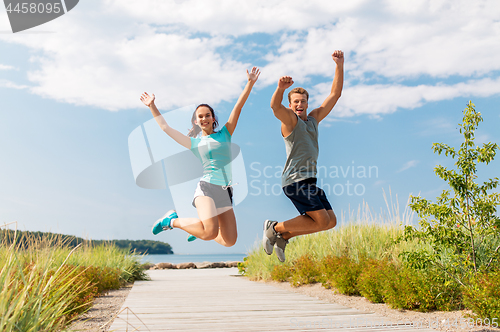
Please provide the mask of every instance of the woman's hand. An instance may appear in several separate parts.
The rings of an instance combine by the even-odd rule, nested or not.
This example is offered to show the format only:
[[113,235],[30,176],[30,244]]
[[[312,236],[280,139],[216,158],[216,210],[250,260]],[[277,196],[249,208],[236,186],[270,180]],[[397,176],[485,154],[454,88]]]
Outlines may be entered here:
[[260,74],[260,72],[258,68],[257,67],[253,67],[250,73],[249,73],[247,69],[247,73],[248,81],[255,83],[257,80]]
[[145,91],[140,98],[141,101],[148,107],[149,107],[154,104],[155,96],[153,93],[152,96],[149,96]]

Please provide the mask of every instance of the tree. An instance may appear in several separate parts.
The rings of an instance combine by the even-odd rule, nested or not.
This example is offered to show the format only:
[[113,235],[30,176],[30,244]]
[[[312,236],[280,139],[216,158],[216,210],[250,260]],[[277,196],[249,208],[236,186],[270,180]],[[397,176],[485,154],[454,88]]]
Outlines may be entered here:
[[475,111],[475,105],[470,101],[463,112],[463,120],[460,125],[460,133],[464,136],[464,141],[458,150],[443,143],[434,143],[432,147],[435,153],[444,154],[454,159],[456,168],[450,170],[440,165],[434,168],[435,174],[448,183],[451,190],[444,190],[435,204],[424,198],[411,196],[410,206],[420,217],[419,228],[412,226],[406,226],[401,240],[411,240],[418,239],[422,244],[426,245],[425,249],[409,252],[403,252],[402,256],[412,267],[424,268],[430,265],[438,267],[463,285],[467,278],[481,271],[490,271],[494,265],[498,264],[500,244],[500,219],[497,215],[497,207],[500,203],[500,196],[499,192],[487,193],[498,187],[499,181],[496,177],[485,182],[481,185],[476,183],[478,163],[489,164],[494,158],[498,149],[498,144],[489,142],[477,147],[474,141],[474,135],[479,123],[483,120],[480,113]]

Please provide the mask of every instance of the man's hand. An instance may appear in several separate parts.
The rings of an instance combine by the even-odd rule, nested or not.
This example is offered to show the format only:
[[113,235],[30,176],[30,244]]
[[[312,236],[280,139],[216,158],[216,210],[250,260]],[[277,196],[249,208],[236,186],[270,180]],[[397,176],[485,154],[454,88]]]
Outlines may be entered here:
[[294,81],[293,81],[292,77],[288,76],[284,76],[280,78],[278,82],[278,88],[281,89],[285,90],[289,88],[289,87],[293,85]]
[[333,60],[334,60],[337,65],[340,65],[344,63],[344,53],[340,50],[336,50],[332,55]]
[[155,99],[155,95],[153,93],[150,97],[145,91],[140,98],[141,101],[148,107],[149,107],[153,104]]
[[258,68],[257,67],[253,67],[250,73],[249,73],[247,69],[247,73],[248,81],[255,83],[257,80],[260,74],[260,72]]
[[313,110],[308,114],[315,118],[319,122],[323,120],[331,111],[336,104],[341,95],[343,87],[344,67],[344,53],[340,50],[335,50],[332,55],[332,58],[336,64],[335,74],[332,85],[331,91],[329,95],[325,100],[320,107]]

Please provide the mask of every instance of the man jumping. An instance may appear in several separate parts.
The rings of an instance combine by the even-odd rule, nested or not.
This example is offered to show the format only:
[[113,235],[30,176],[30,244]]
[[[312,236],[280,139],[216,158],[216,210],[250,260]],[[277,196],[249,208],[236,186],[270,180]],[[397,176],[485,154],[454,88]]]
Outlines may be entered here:
[[296,236],[313,233],[330,229],[336,226],[336,217],[330,204],[323,190],[316,186],[317,160],[319,151],[318,144],[318,124],[329,114],[340,97],[343,86],[343,71],[344,57],[342,51],[337,50],[331,55],[336,65],[336,69],[330,94],[319,108],[313,110],[307,115],[309,93],[305,89],[298,87],[291,90],[288,95],[289,108],[282,105],[283,95],[286,89],[293,85],[293,79],[289,76],[284,76],[279,79],[278,86],[271,100],[271,107],[275,115],[281,122],[281,132],[285,142],[287,158],[282,177],[282,185],[285,195],[290,199],[297,209],[300,215],[292,219],[281,222],[266,220],[264,226],[263,244],[265,252],[269,255],[273,253],[273,246],[279,260],[284,263],[285,259],[284,251],[289,239]]

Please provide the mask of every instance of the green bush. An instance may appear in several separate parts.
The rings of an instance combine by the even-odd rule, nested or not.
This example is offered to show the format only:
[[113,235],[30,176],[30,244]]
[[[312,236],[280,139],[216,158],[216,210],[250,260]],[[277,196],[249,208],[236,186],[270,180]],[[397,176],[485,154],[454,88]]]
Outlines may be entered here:
[[248,261],[248,257],[244,257],[242,262],[238,262],[237,266],[238,270],[238,271],[241,275],[245,275],[246,269],[248,264],[247,259]]
[[340,257],[334,256],[327,256],[322,259],[320,264],[322,273],[322,277],[321,282],[323,286],[328,289],[335,287],[332,283],[332,281],[336,275],[338,269],[340,265],[341,261]]
[[[274,265],[271,275],[271,279],[282,282],[287,281],[293,286],[297,286],[319,282],[327,289],[333,288],[343,295],[361,295],[375,303],[385,303],[394,308],[427,312],[434,310],[449,311],[463,308],[461,287],[458,282],[448,276],[442,271],[431,268],[424,270],[414,269],[408,266],[395,264],[387,260],[364,259],[359,262],[346,256],[327,256],[320,260],[314,258],[308,255],[304,255],[291,263]],[[500,303],[500,290],[500,273],[488,275],[481,279],[476,281],[476,293],[481,295],[482,300],[478,300],[469,292],[468,306],[482,317],[492,317],[499,313]]]
[[319,265],[316,260],[309,255],[304,255],[295,260],[292,264],[291,271],[290,281],[291,285],[296,287],[301,285],[315,283],[319,282],[321,279],[321,270]]
[[369,259],[363,262],[363,269],[358,278],[357,282],[357,286],[359,291],[361,295],[369,300],[374,303],[383,303],[384,301],[383,285],[385,280],[385,273],[389,262],[382,260]]
[[466,307],[472,310],[476,316],[482,319],[488,318],[490,321],[494,318],[500,318],[500,271],[493,272],[477,274],[474,279],[470,281],[471,287],[463,287],[463,301]]
[[385,281],[383,285],[383,289],[384,299],[387,304],[393,308],[404,309],[417,309],[419,306],[419,302],[415,293],[414,288],[408,277],[408,269],[400,269],[393,265],[388,265],[384,271]]
[[119,289],[122,284],[120,277],[121,272],[119,269],[107,267],[99,267],[91,266],[89,267],[80,267],[79,269],[82,275],[82,278],[96,287],[98,294],[114,289]]
[[284,264],[278,264],[280,265],[275,265],[271,273],[271,279],[275,281],[284,282],[289,281],[289,280],[292,275],[292,269],[290,265]]
[[460,286],[456,282],[445,277],[443,273],[435,269],[421,270],[416,270],[405,266],[397,267],[391,264],[384,269],[385,279],[383,286],[383,291],[384,301],[393,308],[423,311],[441,310],[445,311],[461,309],[461,295]]
[[[112,268],[115,270],[121,271],[119,276],[121,285],[133,282],[137,280],[150,280],[145,270],[144,265],[140,263],[136,256],[126,256],[127,258],[122,268]],[[109,288],[112,289],[114,288]]]
[[337,257],[335,256],[326,256],[321,262],[323,277],[322,283],[325,288],[334,288],[341,293],[347,295],[360,295],[357,285],[357,280],[361,272],[362,265],[346,256]]

